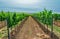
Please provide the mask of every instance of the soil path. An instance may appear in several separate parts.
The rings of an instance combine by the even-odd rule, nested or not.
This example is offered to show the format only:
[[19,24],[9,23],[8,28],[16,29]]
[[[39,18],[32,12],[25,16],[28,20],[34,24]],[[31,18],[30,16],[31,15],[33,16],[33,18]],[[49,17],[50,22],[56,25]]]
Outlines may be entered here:
[[7,26],[5,19],[4,21],[0,21],[0,29],[5,28],[3,27]]
[[47,35],[45,34],[41,28],[40,28],[38,23],[30,16],[28,18],[24,23],[22,28],[15,37],[15,39],[52,39]]
[[60,21],[54,21],[54,25],[58,26],[59,28],[60,26]]

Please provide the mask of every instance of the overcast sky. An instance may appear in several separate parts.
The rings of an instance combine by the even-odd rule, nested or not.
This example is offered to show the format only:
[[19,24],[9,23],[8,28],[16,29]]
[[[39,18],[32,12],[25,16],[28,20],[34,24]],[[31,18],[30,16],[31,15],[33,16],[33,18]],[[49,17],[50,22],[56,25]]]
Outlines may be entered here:
[[37,12],[41,11],[45,8],[49,10],[53,10],[55,12],[60,12],[60,0],[0,0],[0,12],[1,10],[8,11],[14,11],[21,12],[19,11],[24,12]]

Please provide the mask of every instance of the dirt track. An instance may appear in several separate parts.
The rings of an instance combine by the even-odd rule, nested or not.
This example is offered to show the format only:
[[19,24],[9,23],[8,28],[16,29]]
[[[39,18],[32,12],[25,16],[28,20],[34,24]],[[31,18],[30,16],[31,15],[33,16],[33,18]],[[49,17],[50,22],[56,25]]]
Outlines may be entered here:
[[54,21],[54,25],[58,26],[59,28],[60,26],[60,21]]
[[51,39],[48,35],[47,36],[39,26],[37,22],[30,16],[29,17],[25,22],[26,23],[24,23],[22,28],[19,32],[15,37],[14,39]]
[[7,26],[6,21],[0,21],[0,29],[6,26],[6,24]]

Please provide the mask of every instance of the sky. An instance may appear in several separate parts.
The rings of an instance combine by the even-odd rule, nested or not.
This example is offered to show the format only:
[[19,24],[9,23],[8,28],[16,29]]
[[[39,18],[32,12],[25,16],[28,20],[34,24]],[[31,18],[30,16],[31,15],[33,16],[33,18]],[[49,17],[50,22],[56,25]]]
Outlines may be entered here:
[[0,11],[3,11],[1,10],[5,11],[18,12],[39,12],[43,10],[45,8],[48,10],[52,10],[54,12],[60,12],[60,0],[0,0]]

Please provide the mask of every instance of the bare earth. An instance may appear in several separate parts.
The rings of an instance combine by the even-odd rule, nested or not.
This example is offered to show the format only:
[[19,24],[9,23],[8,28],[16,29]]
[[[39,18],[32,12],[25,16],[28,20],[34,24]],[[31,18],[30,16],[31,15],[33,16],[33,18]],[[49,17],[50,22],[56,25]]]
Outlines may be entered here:
[[0,21],[0,29],[6,26],[6,24],[7,26],[6,21]]
[[59,28],[60,26],[60,21],[54,21],[54,25],[58,26]]
[[47,36],[39,26],[37,22],[30,16],[29,17],[27,20],[28,21],[24,21],[26,22],[24,23],[22,28],[19,32],[15,37],[15,39],[51,39],[48,35]]

